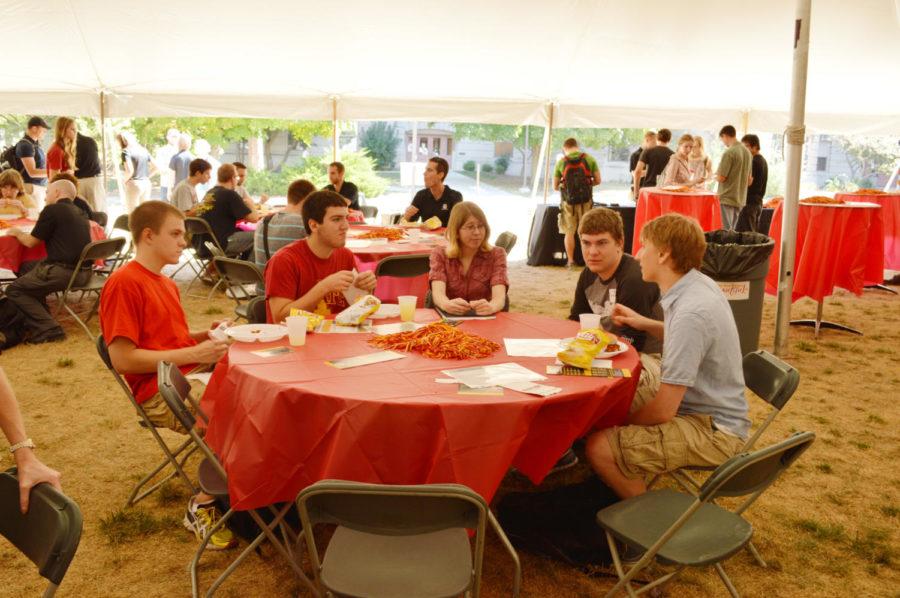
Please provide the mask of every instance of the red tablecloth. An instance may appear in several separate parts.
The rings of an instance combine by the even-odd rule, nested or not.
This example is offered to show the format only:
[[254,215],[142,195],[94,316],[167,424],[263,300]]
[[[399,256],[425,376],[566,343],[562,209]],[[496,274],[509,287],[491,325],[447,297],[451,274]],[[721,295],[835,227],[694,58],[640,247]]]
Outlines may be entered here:
[[[370,334],[312,334],[298,351],[265,359],[249,351],[281,344],[234,344],[216,369],[201,403],[210,417],[206,438],[226,467],[232,505],[239,509],[255,508],[278,501],[292,501],[301,489],[321,479],[334,478],[376,483],[409,484],[457,482],[468,485],[489,501],[511,465],[538,484],[573,441],[596,427],[620,424],[627,415],[639,375],[639,358],[633,349],[613,359],[616,367],[632,369],[633,377],[615,379],[551,376],[543,383],[562,387],[564,391],[547,399],[505,389],[503,396],[459,396],[456,386],[436,383],[434,378],[445,378],[440,370],[513,361],[543,374],[552,358],[509,358],[502,348],[490,359],[461,361],[432,360],[413,353],[399,360],[341,371],[325,364],[325,360],[379,351],[367,344]],[[496,320],[463,322],[463,329],[502,343],[502,338],[562,338],[576,333],[577,323],[524,314],[500,313]],[[419,310],[416,318],[433,319],[431,310]]]
[[834,196],[849,202],[876,203],[882,207],[881,213],[884,230],[884,266],[889,269],[900,270],[900,193],[890,193],[874,195],[847,193],[838,193]]
[[[799,207],[792,301],[807,296],[820,303],[836,286],[860,295],[865,285],[882,283],[884,263],[883,256],[884,234],[880,207],[875,204],[811,205],[801,203]],[[775,208],[769,235],[776,241],[766,282],[766,293],[777,294],[780,258],[783,202]]]
[[[22,263],[31,261],[40,260],[46,257],[46,249],[43,242],[32,248],[27,248],[14,237],[5,235],[0,237],[0,269],[18,271]],[[92,242],[106,238],[104,229],[91,220],[91,234]],[[35,221],[23,219],[8,222],[12,226],[29,228],[34,226]]]
[[632,255],[636,255],[641,246],[640,233],[645,223],[661,215],[672,212],[676,212],[696,219],[704,231],[716,230],[721,228],[721,211],[718,196],[714,193],[706,191],[683,193],[664,191],[654,187],[641,189],[636,207],[632,251]]

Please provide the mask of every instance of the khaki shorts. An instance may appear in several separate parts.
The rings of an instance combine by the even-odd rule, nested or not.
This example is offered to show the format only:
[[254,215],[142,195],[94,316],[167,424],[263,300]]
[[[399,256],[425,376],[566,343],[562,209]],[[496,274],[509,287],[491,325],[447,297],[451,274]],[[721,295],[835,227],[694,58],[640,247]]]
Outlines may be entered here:
[[581,204],[570,204],[564,200],[560,202],[560,212],[558,218],[558,229],[560,234],[575,234],[581,219],[584,214],[593,208],[593,202],[588,201]]
[[655,397],[658,392],[660,387],[661,365],[661,355],[657,353],[649,354],[639,353],[642,368],[637,388],[628,414],[635,413]]
[[613,455],[619,468],[627,478],[635,479],[672,471],[688,466],[717,466],[736,454],[745,442],[740,437],[715,429],[710,415],[681,415],[664,424],[649,426],[632,425],[610,429],[608,436]]
[[[187,434],[187,431],[181,423],[175,416],[159,392],[152,396],[140,405],[153,425],[160,428],[167,428],[182,434]],[[201,381],[194,379],[190,379],[191,391],[191,395],[198,403],[204,392],[206,387]],[[188,408],[193,415],[195,411],[190,403],[187,403]]]

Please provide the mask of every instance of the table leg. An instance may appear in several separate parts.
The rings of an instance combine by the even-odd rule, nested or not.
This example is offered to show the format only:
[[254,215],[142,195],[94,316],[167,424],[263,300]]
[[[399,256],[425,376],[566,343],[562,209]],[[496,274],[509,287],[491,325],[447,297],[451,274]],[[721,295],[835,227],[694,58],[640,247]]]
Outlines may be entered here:
[[897,291],[883,284],[875,284],[871,285],[865,285],[864,288],[866,290],[879,290],[891,293],[897,295],[898,293]]
[[790,325],[803,326],[811,326],[815,328],[814,337],[818,341],[820,328],[844,331],[859,335],[863,335],[862,331],[838,323],[822,320],[824,302],[820,301],[817,305],[816,320],[803,319],[805,320],[794,320],[790,321]]

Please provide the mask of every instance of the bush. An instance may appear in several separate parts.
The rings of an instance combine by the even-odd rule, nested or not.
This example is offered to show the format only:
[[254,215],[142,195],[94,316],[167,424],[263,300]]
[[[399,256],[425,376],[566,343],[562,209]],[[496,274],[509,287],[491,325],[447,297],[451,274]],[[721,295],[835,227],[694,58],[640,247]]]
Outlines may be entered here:
[[493,172],[494,168],[490,163],[486,163],[481,166],[481,171],[485,173],[489,173]]
[[463,170],[466,172],[474,172],[476,169],[476,164],[474,160],[467,160],[463,165]]
[[369,154],[374,160],[376,170],[389,170],[394,168],[396,152],[400,139],[396,133],[396,128],[394,124],[382,121],[378,121],[371,124],[364,129],[359,139],[360,145],[367,150]]
[[506,173],[510,164],[510,157],[506,154],[495,159],[494,163],[497,174],[502,175]]
[[[332,160],[330,152],[328,155],[307,158],[299,165],[285,167],[279,172],[249,170],[245,187],[253,195],[262,194],[284,196],[291,182],[303,178],[309,180],[318,190],[328,184],[327,167]],[[388,186],[388,181],[377,175],[374,169],[375,160],[364,150],[357,152],[342,152],[341,161],[345,166],[347,180],[354,183],[367,198],[379,197]]]

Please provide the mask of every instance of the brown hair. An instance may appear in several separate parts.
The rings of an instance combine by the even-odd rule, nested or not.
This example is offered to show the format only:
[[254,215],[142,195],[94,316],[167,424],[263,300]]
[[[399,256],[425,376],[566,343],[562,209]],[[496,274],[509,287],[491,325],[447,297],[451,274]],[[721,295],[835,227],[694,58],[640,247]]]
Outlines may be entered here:
[[79,189],[79,183],[77,178],[73,174],[65,172],[59,172],[50,180],[50,184],[51,183],[61,180],[66,180],[72,183],[76,187],[76,194]]
[[243,163],[237,161],[232,163],[233,165],[236,169],[240,169],[247,170],[247,166]]
[[200,158],[196,158],[189,163],[189,176],[194,176],[203,173],[212,168],[211,164],[207,161]]
[[75,122],[74,119],[66,117],[58,117],[55,123],[55,136],[54,143],[60,147],[63,151],[70,169],[74,170],[76,165],[76,140],[68,140],[65,135],[67,129]]
[[309,223],[312,219],[320,225],[324,222],[328,208],[332,207],[347,208],[347,203],[344,197],[333,191],[324,190],[314,192],[307,196],[306,201],[302,204],[301,212],[305,229],[308,234],[313,234]]
[[448,162],[444,159],[440,157],[434,157],[429,159],[429,162],[433,162],[435,164],[437,172],[443,174],[442,183],[445,179],[449,171],[449,166]]
[[168,215],[173,215],[182,220],[185,218],[184,214],[175,206],[167,202],[156,200],[144,202],[137,206],[129,215],[129,227],[134,243],[139,244],[141,236],[144,230],[149,228],[153,233],[158,234]]
[[311,194],[316,192],[316,187],[309,181],[305,179],[299,179],[292,182],[288,188],[287,193],[287,202],[292,205],[298,205]]
[[678,143],[678,145],[681,145],[682,143],[689,142],[693,145],[694,141],[694,137],[692,135],[688,134],[684,134],[679,138]]
[[641,231],[641,242],[648,241],[662,251],[669,251],[672,262],[672,268],[683,275],[693,269],[699,269],[706,249],[706,243],[704,234],[699,224],[696,220],[677,213],[671,213],[658,217],[645,224]]
[[329,164],[329,167],[335,167],[340,174],[344,174],[345,170],[345,166],[340,162],[336,161]]
[[730,125],[725,125],[720,129],[719,133],[719,137],[725,136],[730,137],[736,137],[736,130],[734,126]]
[[660,128],[657,134],[657,138],[659,142],[663,143],[667,143],[671,140],[672,134],[670,130],[665,128]]
[[460,230],[471,217],[475,217],[485,228],[485,235],[480,250],[485,252],[490,251],[492,247],[488,240],[490,237],[490,227],[484,213],[478,205],[470,201],[464,201],[453,206],[449,219],[446,233],[447,233],[448,244],[446,250],[446,254],[448,258],[457,258],[460,256],[459,235]]
[[574,137],[570,137],[565,140],[563,144],[563,149],[570,148],[574,148],[578,147],[578,143],[576,139]]
[[232,180],[236,177],[236,170],[234,164],[226,163],[221,165],[218,169],[217,174],[217,181],[220,183],[226,183]]
[[20,173],[16,170],[11,168],[0,172],[0,187],[15,187],[18,189],[17,198],[25,194],[24,181]]
[[624,243],[624,228],[623,221],[619,213],[607,208],[599,207],[590,210],[583,215],[579,224],[578,231],[579,235],[595,235],[605,233],[609,233],[616,243]]

